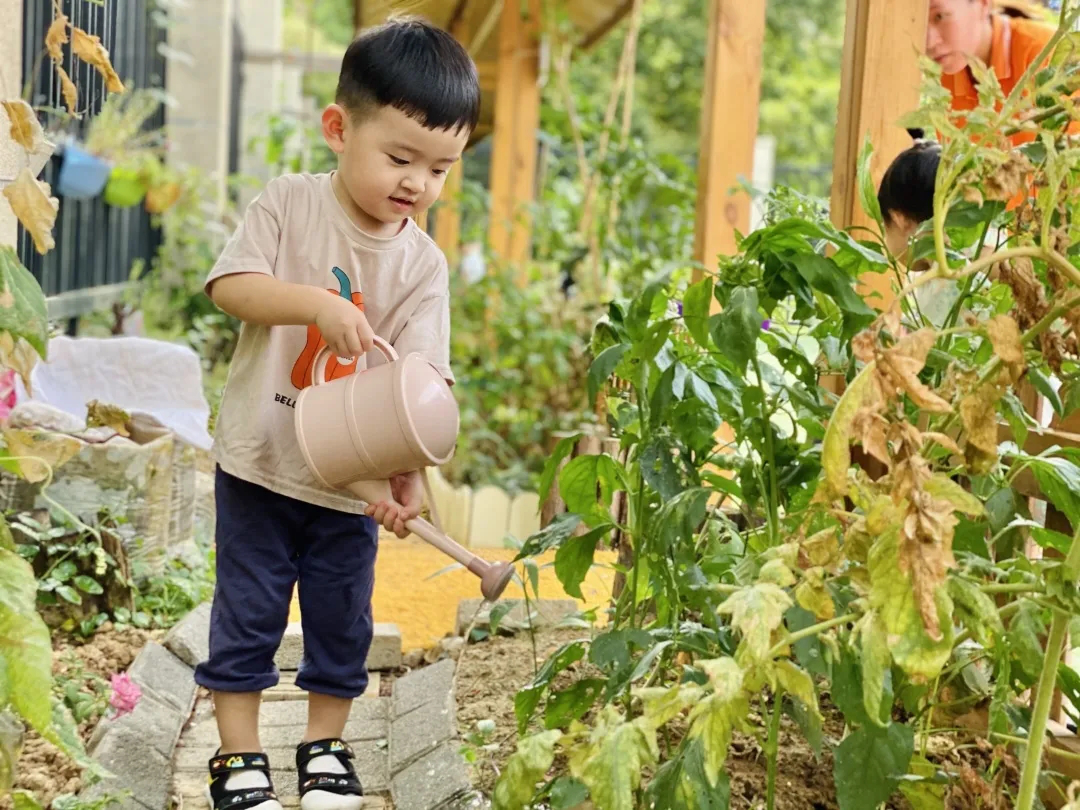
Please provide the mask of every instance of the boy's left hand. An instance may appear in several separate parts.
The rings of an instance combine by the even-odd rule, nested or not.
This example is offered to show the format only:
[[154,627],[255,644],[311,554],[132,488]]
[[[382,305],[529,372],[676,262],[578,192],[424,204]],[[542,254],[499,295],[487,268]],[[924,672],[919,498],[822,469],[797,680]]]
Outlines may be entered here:
[[411,533],[405,526],[405,522],[419,515],[423,502],[424,492],[419,470],[390,478],[391,490],[395,501],[369,505],[365,513],[386,529],[404,539]]

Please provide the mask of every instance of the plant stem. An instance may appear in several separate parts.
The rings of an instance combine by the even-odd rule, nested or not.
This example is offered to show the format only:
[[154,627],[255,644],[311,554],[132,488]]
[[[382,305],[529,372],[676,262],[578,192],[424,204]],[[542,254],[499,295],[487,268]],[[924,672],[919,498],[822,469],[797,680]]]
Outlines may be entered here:
[[[1027,746],[1030,742],[1030,738],[1021,737],[992,732],[991,736],[995,739],[1014,744]],[[1080,761],[1080,753],[1069,751],[1065,749],[1055,749],[1054,754],[1064,759],[1068,759],[1074,761]]]
[[1036,583],[992,583],[986,585],[980,586],[980,590],[986,594],[1028,593],[1045,593],[1044,589]]
[[[1026,751],[1016,806],[1016,810],[1032,810],[1035,797],[1045,740],[1045,734],[1057,678],[1057,674],[1069,621],[1069,613],[1055,611],[1046,644],[1044,661],[1038,684],[1028,737],[1030,741]],[[1064,564],[1065,572],[1075,572],[1080,564],[1080,528],[1075,534]]]
[[781,652],[785,646],[789,646],[803,639],[819,634],[837,626],[852,622],[859,618],[859,614],[850,613],[811,626],[787,635],[785,639],[772,648],[767,655],[767,658],[773,658]]
[[773,709],[769,729],[767,744],[767,791],[766,810],[775,810],[776,782],[778,764],[779,734],[782,715],[782,704],[784,693],[781,689],[777,689],[774,699]]

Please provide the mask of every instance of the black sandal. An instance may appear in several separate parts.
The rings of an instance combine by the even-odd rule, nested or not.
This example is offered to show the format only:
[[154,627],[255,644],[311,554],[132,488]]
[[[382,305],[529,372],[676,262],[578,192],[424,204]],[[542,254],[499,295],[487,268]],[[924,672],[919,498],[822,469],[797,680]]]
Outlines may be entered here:
[[[334,795],[347,796],[364,796],[363,789],[351,762],[355,756],[350,746],[341,739],[326,739],[299,745],[296,754],[296,761],[299,783],[299,795],[301,799],[311,790],[320,790]],[[313,758],[327,755],[335,756],[347,772],[341,774],[325,773],[308,773],[307,767]]]
[[[246,810],[267,801],[279,801],[270,778],[269,760],[265,753],[235,753],[215,756],[209,762],[210,779],[207,789],[213,810]],[[228,790],[226,786],[229,776],[237,772],[247,770],[260,771],[265,774],[269,786],[265,788],[251,788],[235,790]]]

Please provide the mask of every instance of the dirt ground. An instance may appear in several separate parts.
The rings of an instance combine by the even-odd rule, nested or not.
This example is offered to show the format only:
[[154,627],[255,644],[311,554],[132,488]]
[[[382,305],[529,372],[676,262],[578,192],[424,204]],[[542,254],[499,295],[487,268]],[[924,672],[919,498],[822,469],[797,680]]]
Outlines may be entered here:
[[[514,694],[532,679],[535,669],[563,643],[584,636],[581,630],[559,630],[542,633],[536,640],[536,651],[528,636],[500,637],[466,647],[459,660],[457,694],[459,728],[463,737],[475,732],[478,722],[488,720],[496,724],[487,750],[481,750],[472,770],[475,786],[489,796],[499,773],[514,750],[517,742]],[[839,742],[845,730],[842,716],[826,702],[821,706],[825,715],[824,735],[826,742],[819,757],[814,754],[793,722],[785,717],[781,728],[776,810],[838,810],[833,777],[833,760],[828,741]],[[980,740],[962,740],[946,736],[929,737],[927,758],[956,777],[944,806],[949,810],[1007,810],[1011,807],[1002,788],[985,783],[977,774],[987,772],[995,758],[1005,753]],[[750,810],[763,807],[766,791],[766,762],[756,737],[738,734],[734,735],[726,768],[731,784],[731,810]],[[1014,792],[1019,780],[1018,763],[1007,753],[998,768]],[[887,810],[912,810],[911,806],[898,792],[886,805]],[[563,688],[583,673],[564,676]]]
[[[147,640],[159,634],[133,628],[120,630],[110,628],[100,630],[86,642],[64,635],[54,635],[54,674],[59,677],[67,676],[79,680],[87,693],[92,690],[90,678],[83,675],[96,675],[108,681],[112,675],[127,669]],[[81,787],[80,768],[53,746],[30,730],[26,736],[21,754],[16,767],[15,788],[30,791],[36,796],[43,807],[47,807],[57,796],[78,791]],[[80,724],[79,730],[84,741],[88,739],[95,725],[94,719]],[[11,810],[12,806],[10,798],[0,798],[0,810]]]

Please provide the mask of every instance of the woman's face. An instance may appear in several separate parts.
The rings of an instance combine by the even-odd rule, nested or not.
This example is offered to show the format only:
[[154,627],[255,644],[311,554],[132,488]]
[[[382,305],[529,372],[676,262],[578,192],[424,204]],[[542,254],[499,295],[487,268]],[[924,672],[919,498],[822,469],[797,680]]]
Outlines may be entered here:
[[944,74],[957,74],[966,68],[971,57],[987,58],[979,52],[988,47],[986,30],[990,12],[990,0],[930,0],[926,44],[927,55],[940,65]]

